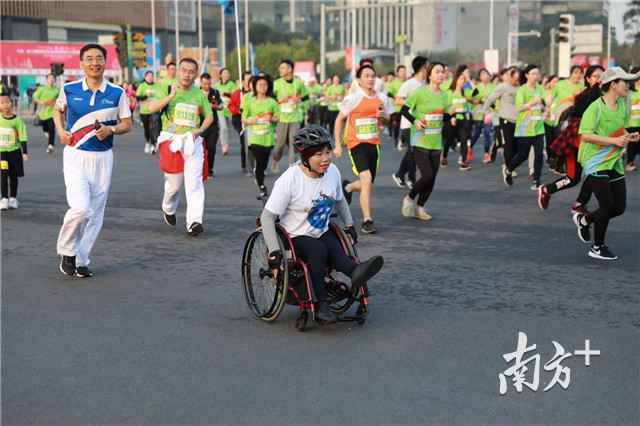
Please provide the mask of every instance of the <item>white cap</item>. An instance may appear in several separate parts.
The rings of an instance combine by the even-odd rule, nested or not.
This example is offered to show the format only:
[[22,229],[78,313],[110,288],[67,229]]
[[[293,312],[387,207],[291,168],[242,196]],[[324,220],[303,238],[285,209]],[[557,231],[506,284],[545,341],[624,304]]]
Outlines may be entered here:
[[603,85],[610,82],[617,80],[634,80],[640,78],[640,71],[636,74],[632,74],[626,73],[621,67],[612,67],[607,69],[602,75],[600,84]]

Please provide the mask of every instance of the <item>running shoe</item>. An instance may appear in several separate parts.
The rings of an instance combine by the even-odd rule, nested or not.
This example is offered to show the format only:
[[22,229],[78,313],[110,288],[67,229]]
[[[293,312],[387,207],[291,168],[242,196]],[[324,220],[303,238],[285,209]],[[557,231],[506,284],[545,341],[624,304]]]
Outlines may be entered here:
[[577,213],[572,216],[573,221],[576,226],[579,239],[584,243],[589,243],[591,239],[590,226],[586,219],[585,215],[581,213]]
[[545,211],[548,207],[550,201],[551,195],[548,191],[547,186],[543,185],[538,188],[538,204],[540,209]]
[[267,186],[263,185],[259,187],[259,194],[258,199],[266,200],[268,196],[268,192],[266,187]]
[[572,217],[576,214],[579,213],[584,214],[588,213],[588,211],[584,205],[576,201],[572,204],[571,208],[570,213]]
[[502,175],[504,184],[508,187],[511,187],[513,184],[513,177],[511,173],[510,174],[505,164],[502,167]]
[[74,276],[76,272],[76,260],[75,256],[61,256],[59,267],[60,272],[68,276]]
[[222,143],[222,152],[223,156],[224,156],[228,155],[229,151],[229,145],[228,143],[224,143],[223,145]]
[[48,145],[46,150],[47,154],[52,154],[54,151],[54,146],[52,145]]
[[397,147],[397,151],[403,151],[405,149],[404,145],[405,144],[401,142],[399,143],[398,143]]
[[0,201],[0,210],[7,210],[9,207],[9,202],[8,198],[2,198]]
[[345,180],[342,181],[342,188],[343,194],[348,204],[350,205],[352,200],[352,193],[347,191],[346,187],[350,182],[350,181],[345,179]]
[[443,157],[441,160],[441,167],[444,168],[448,167],[448,159]]
[[404,196],[402,204],[401,213],[404,217],[411,218],[415,216],[415,200],[412,199],[408,196]]
[[394,172],[392,175],[392,178],[396,184],[399,188],[406,188],[406,184],[404,180],[396,175]]
[[459,170],[462,171],[468,171],[472,168],[471,167],[468,163],[462,162],[459,167]]
[[361,231],[362,233],[369,234],[373,234],[377,232],[377,230],[372,220],[367,220],[362,224]]
[[491,155],[489,153],[485,153],[483,157],[483,164],[487,164],[491,163]]
[[467,162],[469,162],[473,161],[474,157],[474,155],[473,150],[469,146],[467,153]]
[[533,191],[539,191],[537,190],[541,187],[541,183],[538,181],[536,181],[534,180],[530,188]]
[[625,170],[631,172],[629,171],[634,171],[638,168],[637,167],[634,161],[630,162],[625,166]]
[[352,289],[354,293],[358,290],[374,276],[380,271],[384,263],[383,257],[378,255],[371,258],[362,263],[358,264],[353,271],[351,275],[351,281]]
[[327,302],[318,302],[316,306],[315,315],[315,319],[319,322],[323,324],[329,324],[337,322],[337,316],[330,310]]
[[19,206],[18,200],[16,198],[12,197],[10,197],[8,201],[8,208],[11,209],[17,209]]
[[415,218],[416,218],[423,221],[428,221],[432,220],[432,216],[426,212],[426,210],[421,206],[417,206],[415,213]]
[[588,256],[595,259],[604,260],[617,260],[619,256],[617,256],[610,251],[607,246],[603,244],[600,246],[592,245],[588,253]]
[[515,170],[511,172],[512,177],[515,178],[519,175],[517,173]]
[[91,270],[86,266],[78,266],[75,272],[75,276],[79,278],[88,278],[93,276],[93,274]]
[[176,218],[175,214],[168,214],[164,212],[163,211],[163,215],[165,223],[171,226],[175,226],[176,224]]
[[188,233],[189,236],[194,237],[202,233],[203,232],[203,228],[202,224],[195,222],[189,227]]
[[146,154],[150,154],[151,150],[150,148],[150,144],[148,142],[146,143],[145,144],[144,149],[144,153]]
[[406,183],[408,189],[411,190],[412,190],[414,186],[414,182],[411,180],[407,180]]

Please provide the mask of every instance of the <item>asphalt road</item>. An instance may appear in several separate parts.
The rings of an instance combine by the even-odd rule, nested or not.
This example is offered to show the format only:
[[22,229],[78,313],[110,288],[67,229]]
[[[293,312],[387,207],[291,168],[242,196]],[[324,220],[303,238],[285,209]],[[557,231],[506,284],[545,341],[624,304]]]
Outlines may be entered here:
[[[429,224],[403,218],[399,213],[403,192],[389,179],[401,156],[386,143],[374,197],[374,215],[380,234],[361,237],[360,251],[363,256],[383,254],[386,267],[372,283],[371,313],[366,325],[338,324],[301,333],[294,329],[296,310],[289,306],[274,324],[261,323],[251,316],[243,300],[240,265],[242,247],[260,211],[253,182],[241,174],[236,145],[229,157],[219,157],[216,177],[206,184],[205,235],[191,240],[184,233],[184,203],[179,210],[177,229],[168,228],[161,219],[162,176],[155,160],[143,154],[140,128],[116,141],[113,181],[103,228],[91,257],[95,277],[87,281],[65,277],[58,272],[55,242],[66,209],[61,152],[48,158],[40,131],[30,127],[32,156],[20,185],[20,209],[2,213],[2,425],[309,425],[443,425],[592,425],[637,425],[640,417],[640,249],[640,173],[628,176],[628,211],[609,225],[608,244],[621,259],[607,264],[589,259],[567,212],[576,189],[555,196],[548,211],[540,212],[526,178],[519,178],[510,190],[501,184],[497,165],[484,166],[475,161],[473,170],[463,174],[453,167],[442,170],[427,209],[435,217]],[[510,384],[506,395],[499,395],[498,374],[512,366],[501,356],[516,350],[518,331],[523,331],[537,348],[524,357],[540,353],[540,381],[537,393],[525,387],[521,394]],[[585,366],[585,358],[575,355],[560,363],[570,369],[570,386],[542,391],[555,373],[542,367],[554,354],[553,340],[571,352],[585,347],[585,338],[602,353]],[[351,176],[345,158],[337,161],[344,175]],[[359,208],[351,208],[359,222]]]

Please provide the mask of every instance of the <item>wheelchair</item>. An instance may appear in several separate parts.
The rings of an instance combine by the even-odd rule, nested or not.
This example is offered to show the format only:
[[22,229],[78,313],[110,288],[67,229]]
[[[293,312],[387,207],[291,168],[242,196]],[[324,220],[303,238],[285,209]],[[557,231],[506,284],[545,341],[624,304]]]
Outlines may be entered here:
[[[307,265],[296,254],[292,240],[285,229],[277,223],[276,228],[279,247],[283,254],[283,259],[275,281],[268,263],[268,249],[262,233],[260,223],[257,219],[258,228],[249,236],[244,246],[242,260],[242,276],[245,299],[253,315],[264,322],[274,322],[283,311],[285,305],[293,305],[298,307],[299,313],[295,323],[296,330],[305,331],[309,328],[311,318],[315,319],[315,307],[313,301],[313,289]],[[336,314],[339,322],[355,322],[360,325],[365,323],[368,312],[368,288],[366,282],[356,291],[352,290],[349,279],[339,272],[328,267],[325,278],[328,294],[329,309]],[[358,264],[359,261],[356,248],[351,239],[337,224],[331,222],[329,229],[336,234],[346,254]],[[354,315],[345,315],[354,304],[357,308]]]

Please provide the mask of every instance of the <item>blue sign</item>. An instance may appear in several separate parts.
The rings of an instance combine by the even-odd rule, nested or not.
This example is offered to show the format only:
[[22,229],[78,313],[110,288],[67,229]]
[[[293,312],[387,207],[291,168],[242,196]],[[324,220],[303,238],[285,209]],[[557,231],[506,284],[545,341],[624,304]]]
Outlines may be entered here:
[[[153,67],[153,55],[152,40],[153,38],[151,34],[146,34],[144,37],[144,42],[146,46],[146,62],[149,67]],[[156,35],[156,62],[159,66],[161,63],[161,53],[160,38]]]

